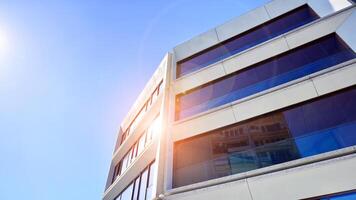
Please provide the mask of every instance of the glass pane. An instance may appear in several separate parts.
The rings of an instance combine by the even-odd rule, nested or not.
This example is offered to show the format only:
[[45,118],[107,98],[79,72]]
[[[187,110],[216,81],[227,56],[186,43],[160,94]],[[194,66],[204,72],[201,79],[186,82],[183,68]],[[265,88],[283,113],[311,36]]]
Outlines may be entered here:
[[177,187],[238,173],[244,172],[293,160],[323,153],[355,145],[356,145],[356,87],[349,89],[296,106],[294,106],[243,122],[232,125],[191,138],[174,143],[174,169],[173,186]]
[[140,187],[139,192],[139,200],[145,200],[146,194],[147,183],[148,173],[148,169],[146,169],[141,175]]
[[122,168],[121,173],[122,173],[127,169],[129,162],[129,154],[126,154],[122,161]]
[[140,155],[143,151],[145,146],[146,132],[140,137],[138,144],[138,150],[137,155]]
[[227,103],[235,101],[282,84],[305,76],[349,60],[355,58],[356,54],[336,35],[332,34],[290,51],[281,55],[276,56],[242,70],[218,80],[214,81],[185,93],[177,95],[176,100],[176,120],[191,116],[196,114]]
[[329,200],[356,200],[356,193],[352,193],[354,194],[346,194],[333,197],[330,197]]
[[140,177],[136,178],[134,185],[134,190],[133,199],[131,200],[137,200],[139,192],[140,181]]
[[235,37],[213,47],[208,50],[202,52],[189,58],[179,62],[177,66],[177,77],[185,75],[202,68],[219,61],[232,55],[236,54],[256,45],[266,41],[274,37],[278,36],[291,30],[304,25],[319,18],[315,12],[306,5],[305,5],[268,22],[245,32]]
[[133,189],[133,184],[131,183],[121,194],[121,200],[131,200]]
[[138,143],[135,143],[133,147],[133,158],[136,158],[137,156],[137,147]]
[[151,200],[155,197],[155,193],[156,185],[155,187],[157,176],[157,167],[156,162],[155,162],[151,164],[149,172],[149,177],[147,189],[146,200]]
[[321,198],[318,200],[356,200],[356,193],[354,192],[349,193],[336,195],[330,195],[330,197],[327,197]]
[[132,163],[133,159],[133,154],[132,153],[133,149],[132,147],[128,153],[129,158],[127,159],[129,159],[128,164],[128,166]]
[[158,134],[161,128],[161,119],[158,115],[158,117],[156,117],[149,127],[147,131],[147,143],[152,140],[155,135]]

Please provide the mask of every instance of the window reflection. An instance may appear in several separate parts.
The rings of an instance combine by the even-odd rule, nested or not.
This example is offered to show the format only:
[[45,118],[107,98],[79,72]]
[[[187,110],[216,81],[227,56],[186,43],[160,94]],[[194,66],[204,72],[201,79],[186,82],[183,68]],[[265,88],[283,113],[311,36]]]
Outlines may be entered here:
[[343,192],[339,194],[335,194],[324,196],[326,197],[316,198],[312,198],[308,200],[356,200],[356,191],[352,191],[350,192]]
[[324,69],[328,68],[356,57],[356,55],[336,34],[332,34],[277,56],[273,57],[230,75],[224,77],[184,93],[176,96],[176,120],[177,120],[229,103],[271,88],[305,76]]
[[177,67],[177,77],[185,75],[231,56],[263,42],[306,24],[319,18],[315,12],[310,8],[306,5],[305,5],[283,15],[254,28],[236,36],[222,43],[208,49],[198,54],[188,58],[182,61],[178,62]]
[[356,88],[352,88],[341,92],[306,103],[262,116],[198,136],[174,143],[174,177],[173,186],[177,187],[208,180],[233,174],[240,173],[289,161],[330,151],[354,145],[356,144]]

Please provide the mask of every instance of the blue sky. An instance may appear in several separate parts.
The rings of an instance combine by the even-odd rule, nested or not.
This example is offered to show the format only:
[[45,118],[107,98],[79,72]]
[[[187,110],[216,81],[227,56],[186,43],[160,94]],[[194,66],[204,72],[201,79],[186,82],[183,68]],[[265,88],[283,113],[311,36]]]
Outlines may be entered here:
[[43,1],[29,0],[1,0],[0,5],[0,200],[20,199],[35,200],[94,200],[101,199],[109,167],[118,127],[122,119],[166,52],[176,45],[231,18],[265,3],[268,0],[217,0],[213,1],[201,0],[153,0],[149,1],[127,0],[104,1],[56,0]]

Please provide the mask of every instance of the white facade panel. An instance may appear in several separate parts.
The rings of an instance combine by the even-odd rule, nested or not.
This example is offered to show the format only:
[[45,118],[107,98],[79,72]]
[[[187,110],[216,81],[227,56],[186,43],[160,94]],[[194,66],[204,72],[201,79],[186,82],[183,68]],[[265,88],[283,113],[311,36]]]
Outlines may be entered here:
[[337,30],[336,32],[347,44],[349,46],[353,49],[354,52],[356,52],[356,35],[355,37],[356,29],[355,25],[356,19],[356,11],[355,13],[356,7],[355,7],[351,10],[352,12],[352,13],[343,23]]
[[195,37],[190,40],[179,45],[174,48],[174,50],[176,61],[179,61],[190,56],[199,52],[218,43],[219,42],[215,29],[206,32],[200,35]]
[[271,18],[274,18],[283,14],[287,12],[303,5],[307,3],[307,0],[275,0],[266,4],[265,6],[267,10],[267,11]]
[[205,69],[182,78],[177,80],[176,81],[174,86],[176,94],[181,93],[188,90],[201,85],[205,83],[216,79],[222,77],[226,74],[224,70],[223,65],[219,63],[206,68]]
[[192,119],[186,121],[180,122],[174,125],[173,126],[173,131],[172,135],[173,141],[177,141],[186,138],[194,136],[200,133],[206,132],[210,130],[225,126],[236,122],[233,111],[231,107],[226,107],[228,108],[221,109],[214,112],[211,112],[207,114],[195,117]]
[[259,62],[279,54],[288,50],[288,46],[284,38],[282,37],[283,38],[278,38],[258,46],[252,49],[241,54],[239,54],[223,62],[224,67],[227,74],[229,74]]
[[217,27],[216,30],[219,40],[222,41],[226,40],[243,32],[263,23],[269,20],[270,18],[264,6],[257,8],[247,13],[237,17]]
[[223,200],[234,200],[238,199],[245,200],[252,200],[249,191],[247,184],[245,180],[240,180],[242,181],[237,181],[220,185],[209,187],[202,189],[194,190],[190,192],[183,193],[166,197],[165,199],[168,200]]
[[338,27],[342,25],[342,23],[351,15],[352,9],[347,11],[339,14],[326,19],[327,20],[320,21],[309,26],[291,33],[285,36],[288,44],[291,49],[302,45],[322,37],[327,35],[336,31]]
[[347,0],[308,0],[308,5],[321,17],[322,17],[326,16],[343,9],[350,6],[352,4]]
[[356,188],[356,173],[354,173],[356,162],[356,154],[338,158],[317,163],[281,171],[251,178],[247,180],[254,200],[270,200],[283,199],[294,200],[307,198],[340,192],[351,190]]
[[328,73],[314,78],[312,80],[319,95],[322,95],[336,91],[356,84],[356,63],[355,63],[348,66]]
[[272,111],[292,105],[309,99],[317,97],[317,94],[312,82],[309,80],[272,92],[250,100],[239,103],[233,106],[233,108],[237,121],[241,121],[264,114]]

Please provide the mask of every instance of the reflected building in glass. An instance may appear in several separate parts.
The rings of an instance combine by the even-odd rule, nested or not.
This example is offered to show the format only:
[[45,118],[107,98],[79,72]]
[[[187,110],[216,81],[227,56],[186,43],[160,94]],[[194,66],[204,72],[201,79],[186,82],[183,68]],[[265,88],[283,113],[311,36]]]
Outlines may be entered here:
[[350,0],[329,1],[325,0],[272,0],[265,5],[235,18],[179,45],[166,54],[155,72],[121,124],[113,155],[103,199],[108,200],[156,200],[160,199],[175,200],[244,199],[249,200],[320,199],[356,199],[356,94],[356,38],[354,24],[356,20],[355,3]]

